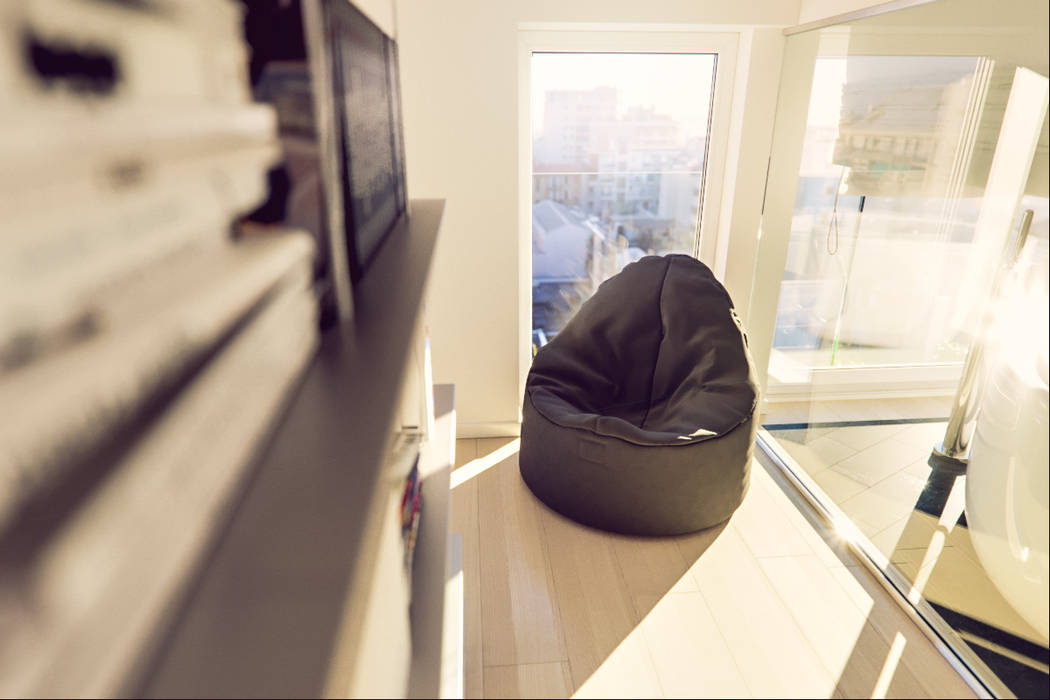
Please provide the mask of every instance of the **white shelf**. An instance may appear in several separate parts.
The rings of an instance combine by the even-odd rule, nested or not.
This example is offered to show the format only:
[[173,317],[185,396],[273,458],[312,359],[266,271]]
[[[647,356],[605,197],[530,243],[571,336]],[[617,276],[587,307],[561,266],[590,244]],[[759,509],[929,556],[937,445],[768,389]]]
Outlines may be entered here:
[[[444,205],[441,200],[412,200],[411,215],[390,234],[355,293],[355,320],[325,334],[319,351],[262,452],[249,483],[218,534],[215,548],[173,616],[176,621],[157,641],[157,653],[144,666],[142,679],[130,685],[128,695],[174,697],[319,697],[329,688],[353,688],[354,660],[366,638],[364,622],[381,547],[391,488],[385,467],[389,440],[399,413],[398,405]],[[430,498],[430,510],[446,510],[442,522],[428,523],[417,547],[417,556],[432,545],[431,526],[447,529],[447,508],[440,493]],[[424,450],[435,450],[440,430]],[[449,464],[454,433],[447,433]],[[417,561],[422,577],[431,565]],[[448,539],[441,542],[443,564]],[[441,470],[428,472],[428,482]]]
[[[451,535],[449,511],[450,497],[450,476],[454,455],[455,428],[454,391],[452,385],[434,386],[435,428],[430,440],[424,445],[420,462],[422,485],[422,511],[413,568],[410,620],[412,635],[412,662],[408,688],[408,697],[432,698],[443,697],[442,688],[453,682],[442,668],[456,665],[454,661],[456,650],[445,644],[449,625],[455,625],[455,615],[450,622],[447,612],[450,585],[454,589],[456,585],[456,571],[452,566],[450,541]],[[445,652],[451,652],[451,657],[443,658]]]

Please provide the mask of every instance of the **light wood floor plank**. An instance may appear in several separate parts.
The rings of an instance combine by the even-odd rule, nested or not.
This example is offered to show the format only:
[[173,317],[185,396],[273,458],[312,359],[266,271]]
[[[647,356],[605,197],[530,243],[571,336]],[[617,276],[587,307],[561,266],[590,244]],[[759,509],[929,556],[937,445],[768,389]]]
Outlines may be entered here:
[[580,683],[576,679],[574,673],[574,684],[579,686],[573,693],[573,698],[665,698],[655,669],[650,652],[640,632],[631,633],[617,645],[591,674]]
[[477,457],[482,458],[505,446],[518,438],[508,437],[500,437],[498,438],[480,438],[476,439],[476,443]]
[[611,547],[622,574],[627,593],[634,603],[636,623],[642,620],[651,608],[639,604],[645,601],[657,601],[668,592],[688,592],[697,590],[694,578],[688,574],[689,566],[673,539],[637,538],[621,536],[611,538]]
[[830,677],[787,609],[761,570],[741,537],[733,527],[727,527],[691,569],[701,592],[741,671],[751,694],[757,697],[830,697],[836,682]]
[[491,666],[484,669],[484,698],[567,698],[571,696],[571,687],[567,662],[552,662],[539,664],[526,664],[507,666]]
[[729,526],[729,520],[711,528],[687,535],[674,538],[674,542],[686,563],[690,568],[689,576],[695,580],[691,572],[691,568],[717,539],[724,529]]
[[891,647],[868,622],[865,616],[823,563],[815,556],[773,558],[762,560],[760,565],[785,603],[832,678],[837,679],[836,691],[850,698],[877,697],[921,698],[929,696],[909,668],[899,664]]
[[891,645],[899,634],[904,639],[904,651],[901,661],[915,676],[931,697],[952,698],[972,698],[976,696],[921,631],[894,602],[862,566],[831,569],[832,574],[867,618],[872,627]]
[[818,518],[808,507],[803,511],[799,506],[802,502],[802,497],[798,495],[782,476],[773,474],[760,462],[756,461],[753,465],[752,474],[752,484],[754,488],[764,489],[770,496],[774,504],[807,543],[811,551],[827,566],[842,566],[856,563],[846,543],[833,532],[826,528]]
[[550,556],[551,565],[573,685],[584,695],[598,697],[608,692],[621,696],[659,696],[661,692],[651,660],[639,636],[630,634],[636,628],[636,613],[611,543],[621,538],[579,525],[544,508],[542,520]]
[[467,439],[457,439],[455,449],[455,460],[453,466],[454,470],[466,464],[476,458],[477,454],[477,439],[465,438]]
[[702,596],[698,592],[668,593],[654,604],[642,602],[641,606],[647,605],[652,609],[641,623],[643,637],[650,651],[662,689],[668,698],[692,697],[737,698],[750,697],[749,691],[738,667]]
[[464,692],[465,698],[479,698],[485,696],[482,674],[483,665],[482,646],[481,588],[478,516],[478,481],[472,478],[453,489],[451,495],[451,530],[462,535],[462,550],[464,610],[463,648]]
[[[565,660],[566,654],[560,631],[549,562],[538,511],[539,505],[520,478],[515,454],[477,475],[479,508],[479,536],[483,654],[485,666],[554,662]],[[484,453],[486,440],[479,440],[480,451]]]
[[761,465],[753,463],[750,488],[743,502],[731,519],[732,526],[737,530],[753,555],[757,557],[802,555],[814,553],[808,543],[790,522],[782,510],[775,505],[772,495],[762,482],[769,482],[769,477]]
[[[454,527],[469,532],[473,513],[477,538],[478,618],[465,626],[480,625],[481,654],[467,651],[467,697],[636,697],[727,696],[792,697],[928,696],[973,697],[972,693],[911,621],[818,522],[797,510],[802,498],[756,462],[746,507],[727,524],[688,536],[662,539],[632,538],[590,529],[557,515],[538,502],[520,479],[515,454],[459,485],[453,492]],[[481,458],[506,444],[507,440],[476,440],[472,458]],[[464,566],[469,590],[470,542],[464,535]],[[902,650],[898,665],[885,663]]]

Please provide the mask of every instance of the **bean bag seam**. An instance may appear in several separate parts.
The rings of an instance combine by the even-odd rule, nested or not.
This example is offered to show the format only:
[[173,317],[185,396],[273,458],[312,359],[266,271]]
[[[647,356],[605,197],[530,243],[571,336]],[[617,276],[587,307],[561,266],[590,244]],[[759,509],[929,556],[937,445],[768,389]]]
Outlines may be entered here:
[[722,433],[715,435],[701,436],[673,442],[662,442],[642,443],[619,436],[573,425],[568,425],[552,417],[542,410],[533,400],[531,395],[532,389],[526,389],[526,396],[534,410],[545,419],[559,427],[580,432],[586,434],[617,440],[626,444],[642,447],[682,447],[694,445],[710,440],[725,437],[745,423],[753,419],[753,412],[746,416]]
[[660,293],[658,303],[660,330],[660,342],[658,343],[656,357],[653,363],[650,385],[649,398],[646,409],[645,414],[639,424],[639,429],[644,430],[647,419],[653,404],[653,392],[655,385],[656,374],[660,355],[666,336],[663,314],[664,300],[664,293],[666,286],[667,277],[673,261],[668,257],[664,273],[660,285]]

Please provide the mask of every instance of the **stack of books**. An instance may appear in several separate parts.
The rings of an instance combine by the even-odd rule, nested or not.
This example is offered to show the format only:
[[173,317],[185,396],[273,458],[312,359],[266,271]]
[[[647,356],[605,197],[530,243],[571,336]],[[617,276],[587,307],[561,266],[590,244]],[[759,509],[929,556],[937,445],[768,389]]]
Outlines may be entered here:
[[412,467],[404,481],[400,510],[402,543],[404,551],[404,567],[407,579],[411,581],[411,574],[422,506],[421,479],[418,464],[418,452]]
[[272,109],[251,102],[239,4],[215,0],[159,0],[103,3],[74,0],[30,0],[0,4],[0,227],[0,583],[0,696],[106,696],[126,692],[182,595],[284,400],[317,345],[317,307],[312,284],[314,245],[309,235],[273,227],[239,235],[235,221],[267,197],[266,171],[280,155]]

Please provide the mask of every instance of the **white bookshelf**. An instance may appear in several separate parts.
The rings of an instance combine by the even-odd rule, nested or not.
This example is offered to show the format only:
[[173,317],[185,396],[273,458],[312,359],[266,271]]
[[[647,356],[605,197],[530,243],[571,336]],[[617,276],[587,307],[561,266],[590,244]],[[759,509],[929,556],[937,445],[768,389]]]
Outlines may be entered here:
[[[353,288],[345,266],[336,270],[343,322],[319,336],[312,236],[286,228],[245,226],[234,240],[230,224],[267,198],[267,170],[282,156],[274,107],[253,102],[242,3],[214,0],[87,3],[75,0],[0,3],[0,204],[7,225],[0,250],[0,398],[0,571],[0,696],[405,696],[417,681],[428,690],[440,681],[447,593],[448,485],[455,429],[452,387],[440,387],[436,420],[422,324],[426,284],[444,209],[442,200],[413,200]],[[404,474],[391,467],[391,437],[399,432],[420,434],[425,504],[413,577],[404,571],[399,513]],[[344,243],[331,103],[321,103],[317,115],[332,239]],[[304,0],[310,46],[323,46],[318,0]],[[313,65],[318,86],[332,77]],[[333,260],[345,262],[345,250],[332,248]]]
[[457,675],[461,678],[462,654],[456,631],[462,628],[461,564],[454,555],[449,513],[451,467],[454,461],[455,431],[454,390],[451,385],[439,385],[434,388],[435,430],[421,454],[421,473],[423,480],[423,508],[412,580],[412,597],[410,615],[413,653],[407,695],[414,698],[462,697],[462,682],[455,683]]
[[[422,695],[437,696],[442,686],[443,652],[455,647],[445,643],[448,611],[449,557],[448,485],[453,453],[455,425],[451,386],[435,390],[435,428],[421,452],[424,500],[411,587],[398,583],[400,533],[389,530],[400,494],[386,467],[390,437],[399,417],[414,335],[444,204],[441,200],[413,200],[409,218],[396,227],[355,292],[354,322],[329,331],[270,438],[262,445],[256,470],[217,538],[217,544],[135,683],[128,686],[129,694],[146,697]],[[445,686],[455,687],[455,679],[446,673]]]

